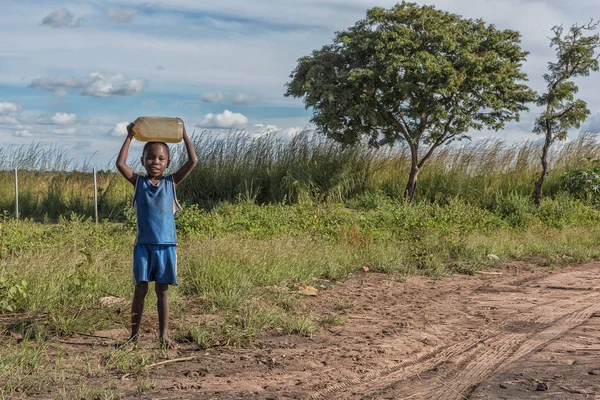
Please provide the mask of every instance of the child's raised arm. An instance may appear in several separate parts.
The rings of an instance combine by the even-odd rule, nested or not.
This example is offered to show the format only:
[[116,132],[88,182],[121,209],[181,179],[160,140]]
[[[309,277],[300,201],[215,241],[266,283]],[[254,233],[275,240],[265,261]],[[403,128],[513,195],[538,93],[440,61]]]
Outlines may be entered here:
[[177,184],[187,177],[193,168],[197,165],[198,161],[196,153],[193,145],[191,141],[187,135],[184,124],[183,131],[183,140],[186,146],[187,154],[188,159],[185,164],[180,167],[173,175],[173,180],[175,184]]
[[127,136],[122,146],[117,158],[116,166],[119,171],[131,184],[135,186],[137,177],[130,167],[126,163],[126,161],[129,149],[133,136],[132,127],[133,129],[133,123],[130,123],[127,127]]

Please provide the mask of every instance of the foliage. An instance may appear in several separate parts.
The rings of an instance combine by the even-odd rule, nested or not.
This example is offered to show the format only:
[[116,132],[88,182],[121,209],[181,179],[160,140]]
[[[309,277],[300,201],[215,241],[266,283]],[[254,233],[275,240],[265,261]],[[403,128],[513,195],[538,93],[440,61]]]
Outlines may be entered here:
[[[313,109],[312,121],[329,137],[342,143],[354,145],[366,138],[370,145],[379,146],[405,140],[410,150],[412,163],[411,172],[405,194],[412,199],[418,172],[436,148],[446,143],[465,138],[469,130],[486,128],[499,131],[507,121],[518,119],[521,111],[527,110],[525,103],[533,100],[533,92],[522,82],[527,76],[520,70],[527,53],[521,50],[519,32],[497,29],[481,20],[471,20],[428,6],[418,6],[414,3],[402,2],[388,10],[374,8],[367,11],[367,16],[346,31],[338,32],[332,44],[323,47],[300,59],[288,82],[286,96],[303,97],[306,106]],[[428,146],[423,152],[420,148],[421,144]]]
[[23,302],[27,296],[27,280],[19,279],[15,273],[9,273],[3,265],[0,269],[0,314],[7,312],[13,312],[18,311]]
[[553,199],[543,199],[537,211],[537,216],[542,223],[546,226],[561,229],[570,226],[589,226],[598,222],[599,216],[598,211],[592,208],[587,206],[579,200],[563,195]]
[[580,168],[567,171],[560,179],[561,187],[572,196],[579,199],[587,201],[595,205],[600,205],[600,165],[597,165],[590,168]]
[[569,79],[588,75],[599,70],[598,56],[595,51],[600,45],[600,34],[585,36],[586,31],[594,30],[599,23],[591,23],[581,26],[573,25],[563,37],[564,29],[562,25],[552,27],[553,35],[550,46],[557,51],[557,61],[548,63],[549,72],[544,75],[548,91],[540,96],[537,101],[537,105],[546,107],[543,113],[537,118],[534,133],[549,135],[550,141],[566,139],[568,128],[579,128],[581,124],[590,113],[585,102],[581,100],[574,100],[574,96],[578,91],[578,87]]
[[578,90],[578,86],[570,79],[588,75],[599,70],[598,56],[596,49],[600,47],[600,34],[586,36],[587,31],[595,30],[598,24],[591,22],[584,26],[573,25],[563,37],[564,29],[562,25],[552,27],[554,35],[551,39],[550,47],[556,50],[557,62],[548,62],[548,68],[549,72],[543,75],[547,85],[547,91],[538,97],[537,105],[546,108],[536,120],[533,132],[545,136],[544,145],[542,151],[542,173],[535,186],[536,202],[539,203],[542,197],[542,187],[548,171],[547,158],[548,149],[557,140],[565,140],[569,129],[580,127],[582,122],[589,116],[590,112],[585,101],[574,98]]
[[531,224],[534,218],[534,211],[533,204],[529,196],[520,195],[514,192],[511,192],[506,195],[499,193],[495,195],[493,210],[511,226],[515,228],[523,228]]

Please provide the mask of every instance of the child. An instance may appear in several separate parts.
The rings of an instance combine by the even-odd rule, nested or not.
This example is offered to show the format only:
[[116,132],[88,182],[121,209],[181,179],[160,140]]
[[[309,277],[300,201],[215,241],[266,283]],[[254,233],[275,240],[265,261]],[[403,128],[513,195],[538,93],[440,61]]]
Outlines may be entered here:
[[175,344],[168,339],[169,315],[168,285],[177,285],[176,268],[177,259],[175,250],[176,238],[174,215],[180,208],[176,199],[175,188],[191,171],[197,165],[197,157],[194,147],[183,128],[183,140],[186,147],[188,159],[173,175],[162,176],[170,162],[170,154],[168,146],[161,142],[147,142],[143,149],[141,162],[146,171],[145,177],[135,173],[125,164],[133,135],[131,122],[127,128],[127,136],[117,158],[116,167],[121,173],[135,188],[133,203],[137,220],[137,234],[134,247],[133,270],[135,288],[131,311],[131,343],[137,344],[145,299],[148,289],[148,282],[155,281],[159,324],[159,346],[168,349],[175,348]]

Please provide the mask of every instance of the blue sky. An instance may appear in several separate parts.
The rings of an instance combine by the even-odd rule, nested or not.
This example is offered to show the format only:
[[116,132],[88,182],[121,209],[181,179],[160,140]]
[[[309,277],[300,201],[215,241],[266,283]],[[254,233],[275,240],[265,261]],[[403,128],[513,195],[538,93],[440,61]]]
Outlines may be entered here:
[[[397,2],[382,0],[229,0],[109,1],[1,0],[0,8],[0,149],[37,143],[42,146],[61,145],[76,162],[88,161],[102,169],[114,158],[123,140],[127,123],[142,115],[179,116],[185,121],[188,132],[208,130],[215,134],[233,129],[245,129],[256,136],[270,131],[287,138],[308,125],[310,117],[301,100],[283,97],[284,87],[299,58],[332,41],[335,32],[347,28],[363,17],[367,9],[376,6],[388,8]],[[600,18],[600,3],[596,0],[574,0],[568,3],[561,0],[432,0],[424,3],[471,18],[481,18],[499,28],[519,30],[522,35],[522,47],[531,53],[524,68],[534,89],[544,91],[543,73],[555,54],[548,46],[552,26],[561,23],[566,26]],[[579,97],[587,102],[592,114],[583,129],[600,131],[600,73],[577,81],[580,87]],[[473,132],[474,139],[496,135],[508,141],[537,139],[531,131],[538,109],[532,107],[519,123],[511,124],[503,133]],[[139,143],[132,150],[139,151]]]

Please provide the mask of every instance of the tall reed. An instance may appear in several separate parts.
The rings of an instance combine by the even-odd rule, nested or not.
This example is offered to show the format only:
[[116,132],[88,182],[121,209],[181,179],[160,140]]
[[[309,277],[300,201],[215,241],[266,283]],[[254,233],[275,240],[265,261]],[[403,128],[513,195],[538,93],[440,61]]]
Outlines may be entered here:
[[[285,203],[290,204],[309,201],[347,203],[362,197],[372,195],[401,198],[410,166],[408,148],[401,145],[376,149],[361,145],[353,147],[344,146],[307,129],[288,141],[271,136],[254,137],[243,131],[235,131],[223,136],[204,131],[193,138],[200,163],[178,188],[178,196],[185,204],[197,204],[206,209],[223,202]],[[507,143],[496,138],[450,145],[438,149],[420,173],[415,201],[445,203],[454,198],[462,198],[471,204],[488,208],[493,206],[499,195],[532,196],[534,183],[540,172],[540,146],[535,142]],[[75,164],[63,148],[56,146],[44,148],[38,143],[13,150],[0,147],[0,210],[14,211],[15,200],[13,168],[19,169],[19,204],[22,217],[55,220],[61,215],[75,214],[85,216],[93,215],[93,184],[90,164]],[[559,178],[565,171],[586,165],[591,160],[600,158],[600,144],[594,134],[582,133],[574,141],[554,146],[550,155],[551,171],[546,181],[544,192],[547,196],[555,196],[559,191]],[[133,192],[132,187],[113,170],[98,173],[100,217],[104,219],[121,220]],[[186,160],[185,148],[181,144],[172,150],[171,172]]]
[[[243,132],[233,132],[223,138],[205,131],[195,138],[195,145],[200,163],[179,189],[180,196],[189,202],[209,207],[219,202],[243,200],[264,203],[292,203],[303,200],[343,202],[364,194],[380,192],[397,199],[402,195],[410,167],[409,149],[403,145],[374,149],[365,146],[347,147],[324,138],[311,131],[304,131],[288,142],[269,137],[253,138]],[[487,205],[497,193],[513,193],[528,197],[533,191],[533,185],[540,172],[540,145],[533,141],[509,144],[496,138],[442,147],[433,156],[420,173],[416,197],[417,201],[446,201],[450,198],[462,197],[480,205]],[[544,189],[548,196],[556,195],[558,188],[558,178],[567,170],[585,165],[592,159],[600,159],[600,144],[594,134],[582,133],[576,139],[561,146],[555,145],[550,154],[551,172]],[[182,146],[174,150],[174,166],[186,161]]]

